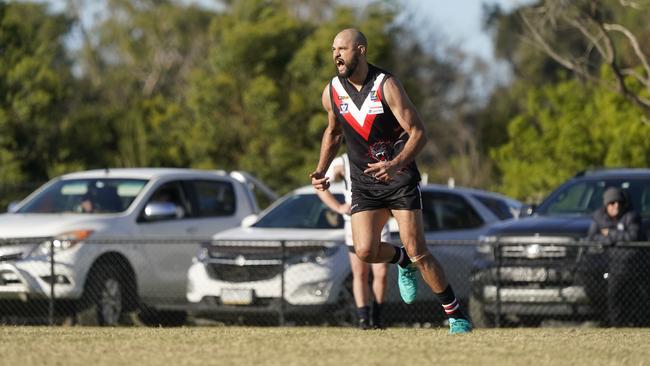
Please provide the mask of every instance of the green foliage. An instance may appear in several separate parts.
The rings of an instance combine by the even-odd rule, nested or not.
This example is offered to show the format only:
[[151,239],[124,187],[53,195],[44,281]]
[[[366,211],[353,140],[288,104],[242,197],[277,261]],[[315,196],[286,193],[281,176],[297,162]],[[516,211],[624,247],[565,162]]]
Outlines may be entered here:
[[[69,171],[91,168],[143,166],[164,166],[248,170],[282,193],[308,182],[307,176],[316,164],[326,117],[321,102],[321,92],[335,72],[330,51],[332,39],[339,30],[349,27],[360,28],[370,40],[369,61],[397,73],[416,103],[430,106],[422,112],[432,137],[437,137],[443,107],[439,107],[454,80],[455,68],[432,55],[413,42],[402,42],[414,37],[394,24],[400,10],[396,1],[372,2],[362,9],[301,0],[247,0],[222,2],[218,12],[172,0],[104,0],[105,9],[90,26],[79,19],[85,7],[94,1],[69,1],[66,16],[48,13],[46,6],[20,2],[0,3],[0,142],[0,185],[39,182]],[[74,25],[77,47],[69,51],[63,44]],[[424,167],[435,166],[430,161]]]
[[590,168],[605,167],[647,167],[650,162],[650,125],[643,122],[644,114],[615,92],[583,84],[576,80],[568,80],[559,83],[527,91],[526,110],[513,118],[508,125],[508,143],[492,150],[492,155],[503,174],[503,185],[505,193],[529,201],[538,201],[554,188],[579,171]]
[[[575,76],[529,42],[530,34],[526,36],[518,13],[504,14],[497,8],[490,8],[487,25],[495,34],[495,53],[509,64],[513,73],[511,82],[495,90],[485,108],[477,114],[480,121],[479,131],[483,148],[494,160],[499,183],[492,188],[526,201],[539,201],[555,187],[578,172],[586,169],[604,167],[647,167],[650,160],[650,146],[647,138],[649,131],[648,116],[617,93],[609,81],[613,79],[610,69],[603,65],[593,47],[588,46],[584,37],[573,27],[561,26],[549,21],[547,28],[539,30],[558,53],[576,54],[589,58],[589,67],[601,82],[588,82]],[[647,15],[644,11],[622,6],[617,2],[591,1],[587,5],[595,5],[597,13],[609,22],[622,24],[636,36],[646,53],[650,34],[647,27]],[[625,36],[614,34],[613,39],[622,65],[631,66],[639,63]],[[647,97],[649,92],[628,76],[626,83],[632,92]],[[540,4],[534,3],[523,7],[520,11],[530,10]],[[571,2],[563,5],[587,6],[585,2]],[[635,72],[643,74],[643,70],[639,67]]]
[[26,180],[38,180],[46,178],[49,164],[58,160],[61,145],[60,140],[62,124],[66,115],[66,106],[64,102],[69,96],[71,83],[69,64],[65,57],[61,39],[69,29],[70,23],[64,16],[49,16],[44,5],[34,4],[0,4],[0,51],[2,55],[0,59],[0,156],[2,160],[2,170],[1,181],[14,183]]

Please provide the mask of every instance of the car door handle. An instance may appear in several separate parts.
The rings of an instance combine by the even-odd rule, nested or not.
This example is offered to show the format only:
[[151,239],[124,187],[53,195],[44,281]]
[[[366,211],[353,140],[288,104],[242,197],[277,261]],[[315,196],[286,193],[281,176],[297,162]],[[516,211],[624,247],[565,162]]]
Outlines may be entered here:
[[188,227],[190,228],[186,228],[186,233],[191,234],[195,234],[199,231],[197,227]]

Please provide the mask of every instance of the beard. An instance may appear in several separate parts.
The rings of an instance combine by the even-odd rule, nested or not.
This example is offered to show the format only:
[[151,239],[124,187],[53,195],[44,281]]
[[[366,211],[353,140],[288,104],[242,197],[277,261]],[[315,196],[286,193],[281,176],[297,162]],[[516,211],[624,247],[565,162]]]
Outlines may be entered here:
[[351,60],[350,60],[349,64],[345,63],[346,68],[345,72],[342,73],[338,72],[338,67],[337,69],[337,73],[339,77],[345,78],[349,78],[349,76],[353,74],[357,67],[359,62],[359,57],[355,54]]

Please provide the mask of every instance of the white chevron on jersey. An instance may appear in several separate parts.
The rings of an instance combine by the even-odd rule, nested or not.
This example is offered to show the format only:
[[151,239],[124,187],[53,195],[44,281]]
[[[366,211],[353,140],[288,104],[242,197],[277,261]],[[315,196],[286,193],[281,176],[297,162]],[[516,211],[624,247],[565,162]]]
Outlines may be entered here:
[[[376,113],[369,113],[371,107],[376,110],[376,108],[381,108],[381,101],[375,101],[371,100],[371,95],[377,95],[377,92],[385,76],[385,73],[380,73],[375,80],[371,91],[364,101],[360,109],[356,105],[355,103],[350,101],[348,104],[347,111],[351,114],[354,119],[360,126],[364,125],[366,117],[370,114],[378,114]],[[332,84],[339,96],[346,96],[350,100],[349,96],[338,77],[333,77]]]

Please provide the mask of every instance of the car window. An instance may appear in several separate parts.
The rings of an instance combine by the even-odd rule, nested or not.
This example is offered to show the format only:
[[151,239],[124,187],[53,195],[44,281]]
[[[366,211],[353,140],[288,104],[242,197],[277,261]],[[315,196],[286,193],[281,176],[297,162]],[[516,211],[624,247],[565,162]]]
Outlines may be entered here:
[[589,215],[602,206],[602,197],[605,190],[610,187],[617,187],[621,189],[629,201],[630,206],[644,216],[650,215],[650,180],[636,179],[620,179],[598,180],[593,179],[576,181],[574,183],[562,186],[550,195],[548,199],[541,204],[537,211],[540,214],[558,215],[567,214]]
[[[336,229],[343,228],[343,217],[339,214],[329,209],[320,199],[316,194],[299,194],[289,196],[265,214],[253,227],[270,228],[293,228],[316,229]],[[335,197],[342,203],[344,199],[342,194],[336,194]]]
[[640,189],[638,209],[640,214],[644,216],[646,216],[650,215],[650,184],[646,184],[645,186],[644,184],[641,190]]
[[235,191],[232,183],[225,181],[195,181],[193,183],[197,204],[197,216],[202,217],[208,217],[231,216],[235,214],[237,206]]
[[475,228],[483,225],[483,221],[471,205],[462,197],[456,194],[435,192],[422,192],[423,211],[424,227],[425,231],[454,230],[467,229]]
[[147,182],[146,180],[123,179],[66,179],[57,181],[52,184],[32,198],[16,212],[21,213],[60,213],[71,212],[87,214],[106,213],[115,213],[125,211],[135,199]]
[[192,212],[181,182],[179,181],[174,181],[172,182],[167,182],[156,189],[149,199],[148,203],[172,203],[176,208],[176,217],[170,219],[181,219],[187,217],[192,216]]
[[506,202],[502,200],[478,194],[471,195],[480,202],[487,208],[496,216],[501,220],[513,218],[512,212],[510,208]]

